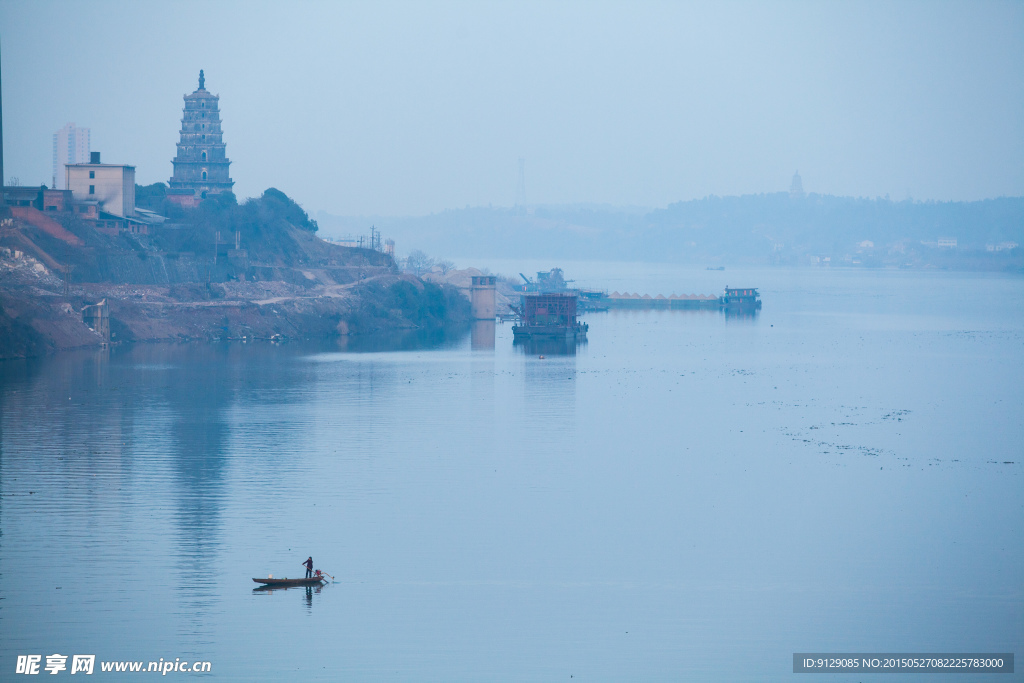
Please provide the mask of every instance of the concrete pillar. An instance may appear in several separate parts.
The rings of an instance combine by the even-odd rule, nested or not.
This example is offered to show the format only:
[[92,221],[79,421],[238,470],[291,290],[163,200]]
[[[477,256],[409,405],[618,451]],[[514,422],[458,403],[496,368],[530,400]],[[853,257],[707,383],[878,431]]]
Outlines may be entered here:
[[494,320],[496,313],[495,294],[496,276],[473,276],[471,290],[471,314],[474,320]]
[[82,309],[83,321],[106,342],[110,342],[110,328],[109,309],[105,299],[94,305],[87,305]]

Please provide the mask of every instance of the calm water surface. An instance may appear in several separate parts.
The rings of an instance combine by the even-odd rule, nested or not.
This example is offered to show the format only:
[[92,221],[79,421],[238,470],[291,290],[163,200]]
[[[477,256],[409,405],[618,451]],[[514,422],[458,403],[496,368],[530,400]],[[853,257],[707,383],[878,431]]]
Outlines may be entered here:
[[[717,312],[623,311],[589,315],[590,341],[573,355],[532,354],[513,347],[507,324],[404,351],[292,344],[140,345],[0,365],[0,680],[13,678],[17,654],[95,654],[98,660],[208,659],[215,680],[695,680],[745,681],[790,680],[793,651],[1024,652],[1024,279],[1015,276],[814,270],[704,271],[622,264],[573,264],[565,269],[584,284],[653,294],[717,292],[725,285],[761,287],[765,309],[755,318],[728,318]],[[299,576],[309,554],[338,581],[319,590],[252,591],[254,576]]]

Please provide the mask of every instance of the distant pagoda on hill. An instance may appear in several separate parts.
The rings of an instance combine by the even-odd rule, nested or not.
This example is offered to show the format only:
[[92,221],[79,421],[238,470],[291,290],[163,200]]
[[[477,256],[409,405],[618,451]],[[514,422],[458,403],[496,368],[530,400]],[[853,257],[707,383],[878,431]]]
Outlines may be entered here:
[[169,182],[168,198],[184,206],[197,206],[201,200],[209,195],[230,191],[234,184],[229,175],[230,162],[226,157],[226,150],[221,127],[219,104],[219,97],[206,90],[204,73],[201,69],[199,76],[199,88],[190,95],[185,95],[180,141],[177,145],[177,156],[172,160],[173,174]]
[[797,198],[795,199],[803,198],[805,194],[802,183],[801,177],[798,171],[794,173],[789,193],[791,198]]

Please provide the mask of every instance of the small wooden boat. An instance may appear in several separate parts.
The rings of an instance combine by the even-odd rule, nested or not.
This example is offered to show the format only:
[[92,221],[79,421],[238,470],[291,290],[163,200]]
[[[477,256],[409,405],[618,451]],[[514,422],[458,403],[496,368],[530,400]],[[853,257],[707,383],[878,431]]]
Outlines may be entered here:
[[266,586],[280,587],[293,586],[305,586],[320,585],[326,582],[326,576],[314,576],[310,578],[296,578],[292,579],[286,578],[252,578],[254,582],[262,584]]

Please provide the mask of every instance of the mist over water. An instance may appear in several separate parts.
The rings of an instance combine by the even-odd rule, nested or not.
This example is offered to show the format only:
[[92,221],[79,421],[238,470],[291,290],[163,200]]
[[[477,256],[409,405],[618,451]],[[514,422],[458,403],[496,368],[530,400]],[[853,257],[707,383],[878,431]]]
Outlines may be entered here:
[[[582,284],[654,294],[757,284],[765,304],[757,316],[729,317],[716,311],[615,311],[588,315],[589,341],[566,355],[539,354],[513,346],[509,325],[482,326],[453,337],[350,346],[297,344],[137,345],[0,364],[0,629],[0,661],[11,667],[17,654],[94,653],[98,660],[209,659],[217,680],[627,680],[790,680],[793,651],[1021,651],[1024,640],[1024,503],[1021,407],[1024,402],[1024,285],[1018,276],[773,269],[711,272],[634,264],[563,264]],[[309,554],[338,580],[318,590],[253,591],[252,576],[298,576]],[[546,266],[492,262],[495,272]]]

